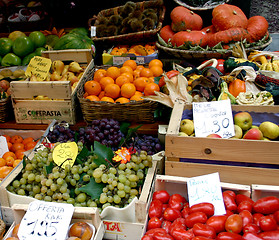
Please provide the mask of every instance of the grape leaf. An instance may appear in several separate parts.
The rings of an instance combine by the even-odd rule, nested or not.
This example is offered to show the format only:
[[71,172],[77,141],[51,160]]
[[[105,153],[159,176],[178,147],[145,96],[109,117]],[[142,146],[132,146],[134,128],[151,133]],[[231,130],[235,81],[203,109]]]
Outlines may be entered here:
[[94,152],[97,156],[97,159],[94,159],[94,161],[98,166],[102,164],[105,164],[106,166],[110,163],[112,163],[112,159],[114,155],[114,153],[111,148],[108,147],[96,141],[94,141]]
[[91,178],[89,183],[79,188],[78,190],[87,194],[90,195],[93,200],[98,199],[99,199],[101,192],[102,194],[103,189],[105,186],[105,184],[101,183],[96,183],[94,179],[95,178]]
[[54,166],[53,162],[49,162],[51,163],[47,166],[45,166],[45,169],[47,174],[51,173]]
[[128,142],[137,131],[142,125],[143,124],[138,125],[137,127],[133,128],[129,128],[126,134],[125,135],[126,137],[121,139],[120,146],[121,146],[126,142]]
[[127,135],[129,128],[131,124],[127,122],[122,122],[120,126],[120,131],[125,135]]
[[91,155],[88,153],[90,153],[87,147],[85,146],[84,145],[81,151],[80,151],[76,158],[75,162],[79,164],[81,164],[87,160],[87,156]]

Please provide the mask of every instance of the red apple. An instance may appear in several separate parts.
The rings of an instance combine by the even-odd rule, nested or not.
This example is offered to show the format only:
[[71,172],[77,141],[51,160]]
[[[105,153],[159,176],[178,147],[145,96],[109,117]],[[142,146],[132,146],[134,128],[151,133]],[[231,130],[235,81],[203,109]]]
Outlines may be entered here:
[[263,135],[261,131],[257,128],[252,128],[248,130],[243,137],[243,139],[256,140],[263,140]]
[[253,123],[252,116],[249,114],[251,113],[245,112],[240,112],[234,115],[234,124],[235,124],[241,127],[243,131],[250,129],[252,126],[252,121]]
[[216,134],[210,134],[206,137],[211,138],[222,138],[220,135]]

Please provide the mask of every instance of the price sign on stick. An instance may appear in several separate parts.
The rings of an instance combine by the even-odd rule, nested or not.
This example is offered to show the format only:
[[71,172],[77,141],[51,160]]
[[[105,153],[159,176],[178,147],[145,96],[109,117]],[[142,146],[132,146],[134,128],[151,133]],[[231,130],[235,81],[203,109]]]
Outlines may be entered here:
[[204,175],[196,177],[193,177],[188,180],[187,181],[187,186],[189,205],[192,206],[192,205],[204,202],[212,203],[213,204],[215,209],[214,214],[215,215],[222,215],[226,213],[226,212],[223,200],[221,186],[220,182],[219,173],[214,173],[212,174]]
[[233,118],[232,115],[232,111],[231,107],[230,100],[220,100],[222,101],[202,102],[193,102],[193,116],[195,132],[195,137],[206,137],[211,134],[217,134],[224,138],[229,138],[235,135]]
[[78,147],[76,143],[74,142],[71,142],[67,143],[62,143],[56,146],[53,151],[53,159],[55,163],[63,168],[65,168],[66,165],[71,165],[72,167],[74,163],[78,153]]
[[26,69],[25,74],[27,77],[31,77],[33,75],[37,77],[38,81],[44,81],[46,78],[49,72],[51,65],[52,64],[50,59],[42,57],[36,56],[31,59],[29,64]]
[[5,137],[4,136],[0,136],[0,156],[1,158],[4,154],[5,153],[9,151],[7,142]]
[[64,203],[60,203],[39,201],[36,200],[30,203],[27,211],[21,221],[20,226],[18,231],[18,235],[20,240],[57,240],[66,239],[67,234],[69,226],[74,210],[73,205]]

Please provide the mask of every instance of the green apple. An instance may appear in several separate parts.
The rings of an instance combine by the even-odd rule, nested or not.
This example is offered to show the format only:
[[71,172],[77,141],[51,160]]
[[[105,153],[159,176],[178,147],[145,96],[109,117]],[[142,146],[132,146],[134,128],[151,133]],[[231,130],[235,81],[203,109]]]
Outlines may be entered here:
[[273,140],[279,137],[279,127],[278,125],[274,123],[269,121],[265,121],[260,124],[259,128],[262,132],[264,137],[268,138],[272,140]]
[[180,131],[186,133],[189,137],[189,135],[193,134],[194,130],[194,124],[192,120],[190,119],[183,119],[180,124]]
[[253,120],[251,115],[249,114],[251,113],[245,112],[240,112],[234,115],[234,124],[235,124],[242,128],[242,130],[245,130],[243,131],[250,129],[252,126]]
[[182,136],[187,137],[188,135],[184,132],[180,132],[179,131],[178,136]]
[[235,124],[234,126],[235,134],[234,138],[241,139],[243,135],[243,132],[241,127]]

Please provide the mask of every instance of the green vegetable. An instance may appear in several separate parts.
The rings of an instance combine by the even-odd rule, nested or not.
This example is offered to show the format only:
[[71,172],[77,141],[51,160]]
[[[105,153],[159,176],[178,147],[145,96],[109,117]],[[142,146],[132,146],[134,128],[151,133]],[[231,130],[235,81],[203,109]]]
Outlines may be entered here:
[[230,99],[231,103],[232,104],[236,104],[236,100],[234,96],[229,92],[227,83],[224,81],[220,84],[221,90],[221,92],[218,98],[218,102],[219,100],[223,100]]
[[233,58],[228,58],[228,59],[224,61],[224,69],[226,73],[227,71],[227,73],[232,71],[236,68],[242,66],[248,66],[252,67],[255,71],[258,71],[259,69],[259,67],[254,63],[247,60],[247,61],[239,63]]
[[56,35],[47,35],[46,38],[46,45],[47,45],[53,48],[56,43],[59,39],[60,38]]
[[81,27],[76,28],[72,29],[69,33],[73,33],[81,35],[84,35],[88,37],[89,35],[89,30],[86,30],[88,29]]
[[16,66],[21,65],[21,58],[16,55],[13,53],[9,53],[7,54],[2,58],[1,63],[2,66]]

